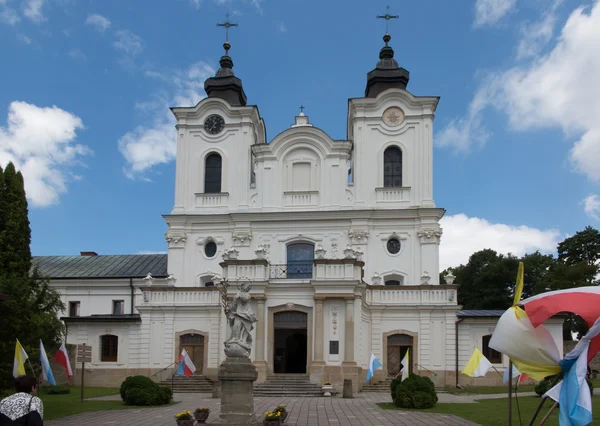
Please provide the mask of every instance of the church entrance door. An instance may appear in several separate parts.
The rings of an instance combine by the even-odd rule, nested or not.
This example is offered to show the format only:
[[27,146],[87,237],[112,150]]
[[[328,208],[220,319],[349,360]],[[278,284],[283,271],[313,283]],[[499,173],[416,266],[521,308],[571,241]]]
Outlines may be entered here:
[[[179,355],[183,349],[186,349],[187,353],[194,364],[196,368],[195,374],[199,375],[203,373],[204,355],[204,336],[197,334],[187,334],[180,336],[180,348]],[[179,358],[176,360],[179,361]]]
[[412,336],[401,334],[396,334],[387,337],[387,365],[388,375],[395,377],[403,367],[401,366],[401,362],[409,349],[410,349],[409,360],[409,372],[412,373],[412,369],[413,349],[412,351],[413,344],[413,340]]
[[287,311],[274,314],[274,373],[279,374],[306,374],[307,362],[307,314],[302,312],[294,311]]

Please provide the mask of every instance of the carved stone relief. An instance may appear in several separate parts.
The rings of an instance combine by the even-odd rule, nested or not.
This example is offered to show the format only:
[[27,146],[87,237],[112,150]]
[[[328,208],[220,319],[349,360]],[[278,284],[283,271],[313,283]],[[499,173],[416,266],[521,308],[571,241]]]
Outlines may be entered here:
[[247,230],[249,231],[235,231],[232,236],[233,244],[234,246],[239,247],[245,247],[249,246],[253,236],[251,230]]
[[435,243],[439,244],[443,232],[441,228],[421,228],[417,233],[418,237],[421,239],[421,243]]
[[183,247],[184,244],[187,240],[187,234],[183,232],[168,232],[166,233],[165,234],[165,239],[170,247]]

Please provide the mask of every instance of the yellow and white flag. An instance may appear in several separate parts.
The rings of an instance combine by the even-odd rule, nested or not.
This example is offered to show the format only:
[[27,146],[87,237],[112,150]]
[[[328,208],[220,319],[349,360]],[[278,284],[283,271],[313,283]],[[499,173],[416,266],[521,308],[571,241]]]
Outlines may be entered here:
[[483,354],[479,349],[475,348],[473,353],[470,359],[463,370],[462,373],[468,376],[473,377],[482,377],[486,375],[486,374],[492,366],[490,362]]
[[401,376],[401,382],[408,378],[410,373],[409,355],[410,349],[411,348],[408,348],[404,357],[401,362],[402,367]]
[[28,358],[28,356],[18,339],[16,341],[13,370],[13,375],[16,379],[16,377],[25,375],[25,367],[24,363]]

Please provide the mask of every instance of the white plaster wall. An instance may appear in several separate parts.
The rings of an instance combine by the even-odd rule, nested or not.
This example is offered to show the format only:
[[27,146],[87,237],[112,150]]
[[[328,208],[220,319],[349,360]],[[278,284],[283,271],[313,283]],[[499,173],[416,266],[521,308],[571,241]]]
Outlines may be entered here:
[[[131,314],[131,290],[128,280],[114,280],[110,279],[102,280],[52,280],[51,285],[61,294],[61,299],[65,305],[65,310],[61,316],[68,316],[69,302],[80,301],[80,316],[86,316],[98,314],[112,314],[113,300],[124,300],[124,314]],[[134,306],[134,313],[137,313]]]
[[[139,325],[132,327],[126,323],[122,324],[116,323],[97,324],[93,323],[83,323],[79,324],[70,324],[68,330],[67,343],[79,345],[84,344],[88,345],[92,347],[92,362],[86,364],[86,368],[126,368],[131,367],[129,358],[130,354],[130,332],[139,333]],[[105,334],[109,334],[118,336],[118,353],[116,362],[101,362],[101,344],[100,337]],[[76,368],[81,368],[79,363]],[[76,367],[72,366],[73,370]]]

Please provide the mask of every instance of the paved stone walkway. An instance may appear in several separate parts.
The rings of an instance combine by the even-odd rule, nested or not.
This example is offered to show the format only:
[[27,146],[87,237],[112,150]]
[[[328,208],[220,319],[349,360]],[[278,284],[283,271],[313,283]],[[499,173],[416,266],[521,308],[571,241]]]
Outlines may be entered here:
[[[254,400],[257,419],[261,422],[265,411],[272,409],[278,404],[286,405],[290,413],[287,422],[289,426],[389,426],[393,425],[406,426],[476,426],[475,423],[450,415],[422,413],[413,411],[383,410],[376,405],[377,402],[389,402],[390,398],[388,393],[359,393],[354,399],[345,399],[338,397],[329,398],[299,397],[258,397]],[[129,409],[78,414],[60,419],[44,422],[48,426],[79,426],[83,425],[102,426],[175,426],[175,413],[188,409],[192,410],[198,407],[210,407],[211,413],[208,422],[217,421],[221,400],[211,398],[210,394],[175,394],[174,399],[180,403],[166,407],[143,409]]]

